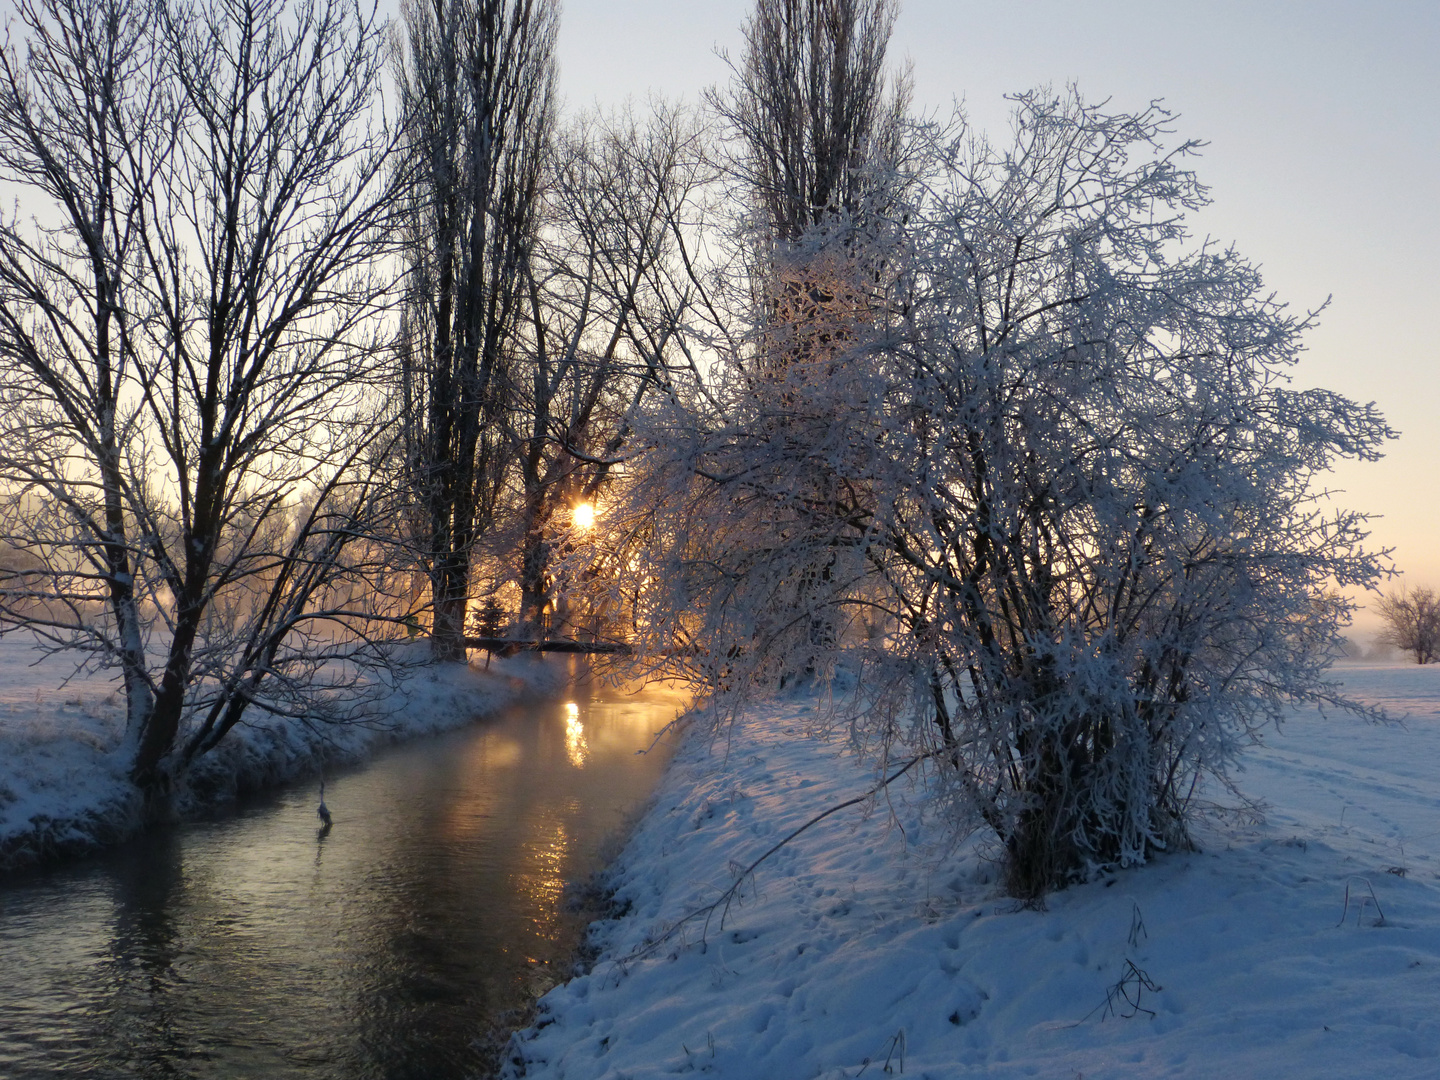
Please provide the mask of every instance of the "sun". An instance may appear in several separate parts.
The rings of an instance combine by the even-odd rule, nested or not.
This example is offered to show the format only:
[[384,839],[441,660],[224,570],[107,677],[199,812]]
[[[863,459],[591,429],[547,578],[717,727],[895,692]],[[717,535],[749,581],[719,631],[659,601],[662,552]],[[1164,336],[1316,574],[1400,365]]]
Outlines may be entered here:
[[579,503],[573,507],[573,526],[578,531],[587,531],[593,527],[596,515],[594,506],[590,503]]

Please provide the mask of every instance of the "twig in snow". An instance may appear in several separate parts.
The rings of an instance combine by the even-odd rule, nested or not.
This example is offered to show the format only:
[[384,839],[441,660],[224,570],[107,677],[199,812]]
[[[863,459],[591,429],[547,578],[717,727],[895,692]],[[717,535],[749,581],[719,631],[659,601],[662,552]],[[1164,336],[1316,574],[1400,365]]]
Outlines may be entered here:
[[[1142,1011],[1154,1019],[1156,1014],[1153,1010],[1144,1008],[1141,1003],[1143,992],[1148,990],[1154,993],[1164,989],[1153,982],[1145,971],[1135,966],[1132,961],[1127,959],[1120,980],[1108,990],[1102,1020],[1112,1015],[1128,1019]],[[1119,1004],[1122,1000],[1131,1010],[1127,1013],[1121,1013]]]
[[1133,948],[1138,948],[1139,940],[1142,935],[1148,939],[1148,934],[1146,930],[1142,914],[1137,903],[1132,898],[1132,919],[1128,939],[1129,945]]
[[891,1061],[898,1051],[898,1071],[903,1074],[904,1070],[904,1060],[906,1049],[906,1039],[903,1027],[895,1034],[890,1043],[890,1048],[883,1069],[885,1074],[892,1074],[896,1071],[891,1067]]
[[1337,924],[1337,928],[1343,925],[1347,916],[1351,900],[1351,887],[1353,883],[1358,882],[1364,883],[1370,895],[1359,897],[1357,913],[1357,928],[1360,924],[1366,904],[1373,903],[1377,912],[1378,920],[1374,925],[1382,926],[1386,925],[1386,920],[1371,883],[1367,878],[1353,876],[1346,881],[1344,903],[1341,920]]

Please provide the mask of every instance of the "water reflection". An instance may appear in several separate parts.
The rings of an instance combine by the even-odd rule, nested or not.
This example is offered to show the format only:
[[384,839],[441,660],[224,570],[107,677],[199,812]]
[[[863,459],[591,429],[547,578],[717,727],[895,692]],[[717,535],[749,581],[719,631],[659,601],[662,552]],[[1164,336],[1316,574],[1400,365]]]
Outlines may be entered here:
[[254,802],[237,817],[152,835],[97,859],[26,876],[0,893],[0,1077],[186,1077],[443,1078],[471,1075],[480,1065],[474,1041],[489,1021],[556,977],[578,926],[557,904],[564,881],[588,872],[600,842],[649,791],[664,761],[636,753],[675,712],[677,701],[654,693],[641,700],[581,692],[570,703],[552,703],[392,752],[361,771],[326,779],[332,829],[315,829],[316,789],[310,784]]
[[587,747],[584,727],[580,717],[579,705],[575,702],[567,702],[565,706],[566,712],[566,748],[570,764],[576,768],[584,768]]

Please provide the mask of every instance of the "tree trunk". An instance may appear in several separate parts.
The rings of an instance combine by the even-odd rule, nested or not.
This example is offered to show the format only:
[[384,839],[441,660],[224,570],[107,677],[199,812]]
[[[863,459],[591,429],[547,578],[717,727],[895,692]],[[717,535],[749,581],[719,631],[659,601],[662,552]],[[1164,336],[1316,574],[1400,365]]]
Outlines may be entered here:
[[524,510],[524,530],[521,575],[521,624],[533,627],[537,637],[542,627],[542,621],[546,606],[551,599],[548,579],[549,571],[550,546],[545,534],[545,527],[548,516],[545,505],[545,492],[537,483],[527,497]]
[[434,603],[434,622],[431,641],[432,657],[439,662],[464,662],[468,656],[464,639],[468,608],[468,584],[469,562],[464,553],[456,553],[441,566],[436,576],[437,587]]

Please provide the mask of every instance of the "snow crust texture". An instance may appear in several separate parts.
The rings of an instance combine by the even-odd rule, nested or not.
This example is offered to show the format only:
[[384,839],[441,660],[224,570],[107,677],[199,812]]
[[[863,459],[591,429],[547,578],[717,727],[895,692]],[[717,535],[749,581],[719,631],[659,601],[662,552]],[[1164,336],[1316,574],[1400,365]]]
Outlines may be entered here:
[[603,952],[594,969],[545,995],[537,1024],[511,1041],[509,1075],[558,1080],[632,1080],[692,1073],[747,1080],[904,1075],[908,1077],[1295,1077],[1436,1078],[1440,1067],[1440,669],[1354,667],[1339,673],[1352,694],[1409,716],[1402,725],[1378,726],[1304,709],[1251,753],[1241,786],[1270,805],[1265,820],[1221,819],[1200,838],[1201,851],[1176,854],[1050,896],[1044,910],[1021,909],[997,893],[995,866],[974,842],[952,850],[920,811],[918,792],[898,784],[872,805],[838,813],[803,834],[761,866],[725,919],[695,920],[652,947],[684,915],[714,901],[743,866],[810,817],[870,787],[874,776],[835,742],[805,736],[815,705],[792,700],[757,713],[716,742],[693,731],[612,874],[618,900],[629,913],[592,929]]
[[[0,637],[0,871],[117,840],[139,827],[138,795],[126,778],[128,764],[124,746],[124,704],[116,682],[92,675],[75,675],[73,665],[56,656],[41,657],[20,634]],[[356,761],[387,743],[459,726],[507,705],[524,694],[555,690],[564,678],[558,667],[533,658],[495,661],[489,672],[457,664],[416,666],[357,723],[331,724],[257,715],[246,719],[214,751],[197,761],[177,802],[179,812],[196,812],[254,790],[317,773],[324,764]]]

